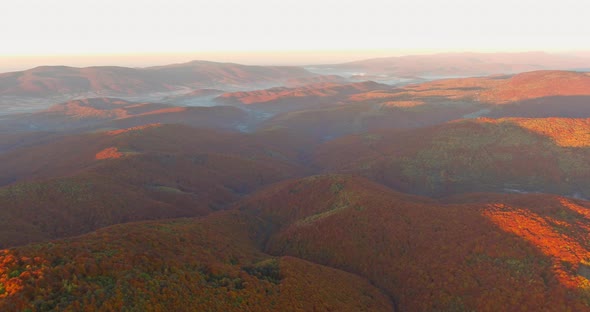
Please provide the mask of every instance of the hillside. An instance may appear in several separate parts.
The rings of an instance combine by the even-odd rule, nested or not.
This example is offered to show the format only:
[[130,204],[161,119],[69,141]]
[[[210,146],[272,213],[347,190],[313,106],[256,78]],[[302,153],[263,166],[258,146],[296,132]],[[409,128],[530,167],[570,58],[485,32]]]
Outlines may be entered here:
[[[509,76],[495,76],[476,78],[446,79],[395,88],[380,87],[365,91],[359,90],[339,96],[323,94],[327,89],[312,85],[307,87],[303,91],[292,94],[293,90],[283,88],[259,91],[226,94],[221,97],[231,97],[231,101],[226,103],[249,103],[248,106],[271,111],[276,106],[283,106],[296,103],[299,99],[308,106],[299,105],[298,110],[283,112],[261,123],[259,129],[276,128],[284,128],[295,133],[310,133],[318,138],[332,138],[382,129],[404,129],[431,126],[462,118],[491,117],[495,118],[508,117],[590,117],[590,107],[587,102],[590,97],[590,82],[588,74],[563,71],[537,71]],[[331,92],[337,89],[327,88]],[[308,94],[317,94],[310,98]]]
[[[71,310],[88,303],[103,307],[149,309],[177,307],[181,310],[193,308],[255,311],[300,309],[305,310],[378,311],[383,309],[401,311],[501,311],[517,305],[526,310],[561,311],[568,310],[579,311],[588,309],[589,300],[584,260],[590,253],[586,238],[589,229],[579,223],[590,203],[551,196],[512,195],[513,200],[506,200],[504,195],[484,194],[474,201],[467,197],[448,200],[445,204],[429,199],[401,194],[367,180],[353,176],[329,175],[286,181],[265,188],[236,204],[234,209],[195,219],[136,223],[106,228],[94,233],[66,240],[20,247],[3,251],[0,279],[5,289],[0,307],[58,307]],[[513,222],[516,216],[523,223],[538,227],[545,240],[517,227]],[[537,204],[546,201],[551,202],[546,209]]]
[[[247,92],[227,93],[217,98],[217,102],[273,114],[271,118],[262,121],[257,125],[257,129],[284,129],[292,133],[309,135],[319,140],[326,140],[344,135],[364,132],[379,129],[402,129],[423,127],[442,123],[474,114],[489,106],[473,100],[451,95],[442,91],[425,92],[410,90],[414,87],[397,88],[373,82],[358,83],[339,85],[314,84],[298,88],[277,88]],[[464,90],[457,90],[453,92],[463,95]]]
[[[71,100],[37,112],[2,115],[0,121],[0,311],[513,311],[590,311],[590,179],[590,74],[570,71],[546,70],[514,74],[439,80],[395,87],[370,81],[353,83],[340,76],[319,76],[293,67],[261,67],[203,62],[192,63],[141,69],[108,68],[119,80],[138,73],[152,81],[125,80],[133,85],[99,83],[91,87],[122,93],[124,99],[104,97]],[[464,57],[455,70],[516,70],[541,63],[566,64],[552,56],[537,54]],[[41,92],[67,92],[89,69],[45,68],[32,70],[43,83],[29,84]],[[143,93],[166,89],[163,102],[142,101]],[[410,68],[423,70],[434,64],[416,57]],[[451,62],[435,68],[442,73],[450,69],[454,55],[440,55]],[[376,71],[388,59],[371,61]],[[354,72],[358,77],[387,76]],[[111,78],[95,73],[98,80]]]
[[[546,70],[521,73],[513,75],[494,76],[471,78],[445,79],[410,85],[391,90],[383,90],[357,94],[351,99],[357,102],[366,102],[381,103],[392,106],[409,107],[435,103],[455,102],[458,104],[462,102],[472,102],[472,105],[485,105],[481,108],[488,108],[496,110],[507,108],[499,105],[514,105],[533,100],[540,102],[569,97],[584,96],[590,96],[590,74],[568,71],[554,71]],[[537,109],[540,113],[544,112],[550,105],[546,105]],[[552,104],[563,106],[560,102]]]
[[586,177],[590,174],[590,153],[586,147],[587,135],[590,131],[587,120],[554,118],[546,119],[477,119],[457,121],[438,126],[404,132],[384,131],[346,137],[328,142],[318,149],[314,157],[317,165],[328,171],[353,172],[361,174],[406,192],[438,196],[453,193],[489,191],[502,192],[545,192],[576,196],[589,197]]
[[5,132],[0,132],[0,154],[16,149],[43,143],[48,142],[54,139],[58,136],[52,133],[42,132],[18,132],[14,133],[11,131],[7,131]]
[[295,169],[269,160],[257,161],[235,156],[205,153],[189,154],[143,153],[139,155],[125,155],[114,148],[113,152],[97,154],[98,161],[92,168],[77,172],[69,176],[15,183],[0,188],[0,206],[4,207],[0,213],[0,247],[20,245],[27,243],[82,234],[109,225],[141,220],[199,216],[225,208],[245,195],[262,186],[298,175]]
[[[75,135],[59,136],[52,140],[12,150],[0,155],[0,185],[24,179],[39,178],[68,175],[85,168],[90,168],[100,163],[98,155],[103,151],[116,150],[122,156],[134,156],[148,154],[188,155],[209,153],[241,157],[251,160],[279,164],[285,168],[293,165],[298,166],[300,154],[307,143],[306,139],[293,138],[287,133],[279,131],[268,131],[250,134],[176,125],[149,124],[130,128]],[[299,140],[301,144],[290,144],[288,140]]]
[[284,87],[280,87],[263,90],[250,91],[226,93],[216,98],[215,102],[226,105],[246,105],[250,108],[264,109],[266,111],[285,111],[309,108],[320,108],[324,106],[333,106],[345,102],[347,98],[354,94],[367,92],[374,90],[386,90],[391,88],[390,86],[369,81],[360,83],[346,84],[324,83],[316,83],[294,88]]
[[0,297],[0,310],[22,310],[28,308],[34,311],[57,309],[67,311],[74,311],[91,306],[102,310],[185,311],[204,310],[245,311],[297,311],[326,310],[349,311],[392,311],[393,307],[388,298],[363,278],[341,271],[291,257],[272,257],[262,252],[251,238],[251,232],[261,225],[255,223],[247,224],[243,218],[233,215],[214,215],[205,219],[183,219],[175,221],[138,223],[107,228],[91,234],[72,239],[2,251],[0,255],[0,283],[2,290]]
[[532,72],[518,74],[507,80],[503,81],[494,87],[481,93],[480,100],[490,102],[497,104],[501,104],[551,96],[569,96],[590,95],[590,74],[564,71],[536,71]]
[[[442,205],[431,200],[404,195],[365,180],[346,176],[323,176],[283,183],[261,191],[240,205],[240,210],[246,212],[254,210],[257,216],[266,216],[275,225],[275,233],[265,244],[267,251],[275,255],[291,255],[358,274],[367,278],[393,298],[401,311],[497,311],[510,309],[517,302],[523,309],[554,311],[587,309],[587,279],[580,275],[584,267],[581,263],[588,254],[587,228],[568,216],[577,214],[567,200],[557,206],[567,214],[554,221],[554,214],[545,214],[546,209],[537,206],[545,200],[541,197],[528,207],[514,206],[499,208],[492,194],[489,202],[476,204]],[[519,228],[515,223],[505,226],[511,217],[502,212],[520,209],[531,222],[537,222],[545,226],[543,237],[551,237],[546,241]],[[550,227],[551,222],[559,223],[561,227],[570,229],[572,234],[560,234]],[[564,240],[572,244],[576,249],[562,248]]]
[[476,114],[482,107],[462,102],[432,100],[432,103],[423,105],[415,105],[411,102],[401,101],[393,105],[388,101],[378,101],[357,102],[349,101],[340,105],[322,108],[313,108],[281,113],[260,123],[257,129],[283,129],[292,133],[307,134],[321,141],[329,140],[346,135],[364,133],[376,130],[389,129],[412,129],[435,125],[461,118],[470,114]]
[[[204,215],[225,208],[243,196],[267,184],[306,174],[308,170],[297,163],[298,151],[288,145],[276,144],[261,142],[259,137],[169,125],[152,125],[154,126],[67,137],[58,141],[15,150],[1,155],[0,202],[3,225],[0,230],[0,247],[12,246],[30,242],[82,234],[108,225],[140,220]],[[263,141],[270,140],[270,132]]]
[[13,115],[0,125],[0,131],[6,132],[27,131],[86,131],[103,128],[125,128],[154,123],[173,123],[206,128],[232,129],[239,125],[247,122],[248,115],[240,109],[229,107],[183,107],[147,102],[138,103],[112,98],[93,98],[89,99],[76,100],[54,105],[47,109],[38,112]]
[[[424,127],[462,118],[489,117],[495,118],[508,117],[590,117],[590,108],[587,104],[590,97],[590,75],[583,73],[560,71],[538,71],[508,76],[497,76],[440,80],[396,88],[373,82],[346,84],[323,82],[296,87],[278,87],[269,89],[224,93],[214,99],[215,90],[207,89],[183,95],[170,96],[165,100],[176,105],[129,101],[110,98],[94,98],[71,101],[53,106],[46,110],[34,113],[16,114],[2,120],[0,131],[69,131],[75,129],[125,128],[151,123],[180,123],[192,126],[247,130],[283,127],[296,132],[304,131],[318,133],[317,137],[333,137],[379,129],[394,128],[398,129]],[[327,124],[322,120],[331,120],[330,126],[338,130],[321,130]],[[235,107],[209,107],[216,105],[230,105]]]

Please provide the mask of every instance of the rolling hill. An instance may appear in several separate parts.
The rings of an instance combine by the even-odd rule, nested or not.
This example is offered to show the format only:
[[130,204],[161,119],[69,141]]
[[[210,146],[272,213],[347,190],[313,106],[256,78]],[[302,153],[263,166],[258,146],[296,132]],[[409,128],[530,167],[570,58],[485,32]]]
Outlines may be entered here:
[[[553,97],[557,98],[583,96],[590,96],[590,75],[586,73],[567,71],[545,70],[521,73],[513,75],[497,75],[485,77],[445,79],[410,85],[390,90],[383,90],[357,94],[351,99],[357,102],[364,102],[383,103],[393,106],[418,106],[430,103],[454,101],[459,102],[466,101],[481,105],[488,105],[488,108],[499,109],[512,105],[534,100],[542,101]],[[549,107],[542,107],[541,112]],[[562,103],[553,103],[557,105]]]
[[253,108],[261,108],[272,111],[285,111],[312,107],[317,108],[328,105],[335,105],[340,103],[347,99],[350,95],[376,90],[386,90],[391,88],[390,86],[369,81],[359,83],[345,84],[323,83],[311,84],[300,87],[291,88],[285,87],[280,87],[263,90],[226,93],[214,99],[219,103],[229,105],[247,105]]
[[305,133],[321,140],[382,129],[409,129],[435,125],[463,118],[490,117],[496,118],[509,117],[590,117],[589,93],[588,74],[564,71],[538,71],[506,76],[493,76],[477,78],[446,79],[394,88],[372,82],[338,85],[315,84],[297,88],[277,88],[246,92],[226,93],[215,99],[219,103],[238,106],[274,115],[260,122],[257,129],[271,129],[282,128],[295,133]]
[[[73,310],[90,305],[116,309],[127,308],[155,310],[177,306],[179,310],[200,308],[248,311],[284,310],[417,311],[496,311],[510,309],[516,305],[526,310],[563,311],[588,309],[589,300],[585,259],[590,253],[587,241],[588,227],[579,223],[586,215],[588,203],[552,196],[483,194],[475,200],[468,196],[448,199],[444,203],[425,198],[402,194],[362,178],[344,175],[328,175],[285,181],[265,188],[235,204],[231,210],[215,213],[203,218],[134,223],[106,228],[80,237],[47,243],[29,245],[2,251],[0,281],[4,288],[0,307]],[[546,239],[531,234],[514,223],[515,218],[539,231]],[[546,208],[537,205],[546,201],[550,202]]]
[[393,311],[392,303],[386,296],[364,279],[353,274],[290,257],[273,257],[262,252],[249,232],[261,226],[254,221],[249,226],[244,219],[234,215],[218,215],[205,219],[183,219],[174,221],[137,223],[111,227],[77,238],[1,251],[0,264],[0,308],[4,310],[58,310],[72,311],[91,306],[104,310],[187,311],[202,310],[247,311],[296,311],[307,310],[368,311]]
[[309,170],[299,164],[298,150],[282,143],[284,137],[278,136],[276,145],[269,141],[271,133],[263,138],[245,134],[198,129],[175,125],[153,125],[151,126],[65,137],[54,142],[16,149],[1,155],[0,202],[3,225],[0,231],[0,246],[4,247],[36,241],[82,234],[108,225],[139,220],[205,215],[213,211],[223,209],[243,196],[267,184],[306,174]]
[[[124,99],[97,97],[67,101],[36,112],[0,116],[0,311],[553,311],[590,311],[590,172],[590,74],[572,71],[544,70],[513,74],[522,70],[575,66],[583,59],[537,53],[444,55],[381,59],[335,66],[361,77],[390,75],[449,75],[453,73],[509,73],[491,76],[440,80],[394,87],[370,81],[354,83],[340,76],[320,76],[295,67],[267,67],[201,62],[137,69],[109,67],[91,68],[42,67],[29,71],[0,75],[0,97],[17,98],[26,93],[50,101],[77,93],[121,94]],[[140,99],[153,91],[166,98],[161,104]]]
[[82,94],[91,93],[107,95],[133,95],[176,90],[182,87],[198,88],[224,86],[237,86],[275,84],[289,79],[310,77],[314,75],[302,69],[294,67],[250,66],[228,63],[219,63],[203,61],[195,61],[186,63],[163,66],[142,68],[108,67],[94,67],[80,68],[61,66],[43,66],[25,71],[0,74],[0,95],[42,97],[66,94]]
[[76,132],[93,131],[97,129],[113,129],[134,127],[152,123],[174,123],[205,128],[228,129],[233,129],[240,125],[248,122],[248,116],[246,112],[237,108],[229,107],[182,107],[146,102],[140,103],[111,98],[92,98],[90,99],[76,100],[54,105],[47,109],[38,112],[12,115],[0,125],[0,131],[6,132],[27,131],[57,131]]
[[328,171],[353,172],[361,174],[406,192],[439,196],[451,193],[490,191],[501,192],[544,192],[589,197],[587,179],[589,173],[590,155],[587,146],[588,121],[584,119],[567,119],[563,118],[533,119],[508,118],[504,119],[476,119],[456,121],[442,125],[410,131],[378,131],[334,140],[326,143],[317,150],[314,158],[318,166]]
[[[460,311],[464,310],[491,311],[508,310],[517,302],[522,309],[556,311],[567,309],[587,310],[587,277],[582,276],[589,247],[585,238],[589,228],[578,223],[586,217],[578,215],[588,208],[588,203],[555,198],[558,220],[555,213],[546,213],[549,209],[539,207],[549,196],[531,199],[528,206],[508,205],[502,207],[491,193],[487,199],[476,204],[441,204],[429,199],[404,195],[365,180],[348,176],[320,176],[285,182],[260,191],[240,204],[239,209],[247,213],[254,209],[256,216],[266,218],[275,225],[274,234],[265,242],[266,250],[273,255],[290,255],[348,271],[365,277],[392,297],[401,311]],[[522,212],[525,219],[543,226],[542,237],[536,236],[510,222],[510,215],[502,213],[515,210]],[[551,224],[557,224],[571,231],[561,234]],[[564,240],[572,243],[572,249],[563,248]]]

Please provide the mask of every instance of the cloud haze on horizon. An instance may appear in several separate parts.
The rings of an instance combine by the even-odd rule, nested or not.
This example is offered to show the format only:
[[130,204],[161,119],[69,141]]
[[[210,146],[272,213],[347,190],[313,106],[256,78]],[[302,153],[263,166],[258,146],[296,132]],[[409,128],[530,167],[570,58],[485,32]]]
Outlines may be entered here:
[[[0,27],[4,28],[0,49],[0,70],[36,63],[43,64],[43,55],[54,55],[46,61],[63,59],[71,65],[83,65],[95,55],[104,55],[95,60],[119,60],[123,65],[138,66],[181,61],[193,58],[248,62],[250,56],[252,63],[313,63],[322,62],[337,50],[358,51],[343,53],[337,61],[353,60],[362,57],[384,56],[386,52],[393,54],[452,51],[528,51],[533,50],[556,51],[590,50],[590,26],[586,19],[587,5],[585,1],[575,0],[550,1],[512,0],[483,1],[461,0],[435,1],[424,0],[402,1],[378,0],[353,1],[349,0],[291,0],[275,1],[267,0],[245,1],[235,0],[213,1],[157,0],[135,1],[105,0],[101,1],[59,0],[4,0],[0,5],[1,18]],[[68,58],[72,55],[86,55],[85,58]],[[267,51],[246,54],[241,51]],[[142,54],[140,59],[128,56]],[[271,51],[284,51],[276,55]],[[286,51],[308,51],[296,53]]]

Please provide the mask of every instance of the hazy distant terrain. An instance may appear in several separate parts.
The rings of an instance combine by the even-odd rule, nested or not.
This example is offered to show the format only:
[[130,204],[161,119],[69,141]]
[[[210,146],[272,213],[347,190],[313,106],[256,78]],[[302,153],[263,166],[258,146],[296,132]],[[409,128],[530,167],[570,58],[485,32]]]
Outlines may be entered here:
[[588,68],[589,56],[585,54],[576,55],[566,54],[551,54],[543,52],[529,52],[527,53],[445,53],[429,55],[418,55],[378,58],[340,64],[316,66],[312,67],[319,72],[324,71],[334,73],[342,71],[359,75],[380,75],[385,79],[389,77],[418,77],[429,79],[461,77],[484,76],[499,74],[510,74],[538,70],[575,70]]
[[0,102],[1,112],[24,110],[34,110],[38,107],[44,108],[48,105],[73,99],[110,96],[124,97],[129,100],[143,101],[148,100],[159,101],[166,97],[190,93],[197,89],[218,88],[229,90],[249,89],[281,85],[289,79],[305,78],[316,76],[303,69],[294,67],[248,66],[226,63],[217,63],[201,61],[148,68],[102,67],[77,68],[62,66],[43,66],[25,71],[0,74]]
[[216,104],[211,101],[215,94],[203,90],[217,90],[221,92],[250,91],[284,86],[295,87],[313,83],[349,83],[369,81],[398,86],[444,78],[480,76],[507,74],[538,70],[581,70],[589,68],[589,58],[585,55],[561,55],[536,52],[532,53],[503,53],[489,54],[481,53],[421,55],[373,59],[332,65],[313,65],[301,67],[275,66],[248,66],[230,63],[199,61],[155,67],[133,68],[107,66],[79,68],[63,66],[42,66],[24,71],[0,74],[0,115],[39,110],[58,103],[78,99],[101,97],[116,97],[131,101],[163,102],[187,106],[211,106]]

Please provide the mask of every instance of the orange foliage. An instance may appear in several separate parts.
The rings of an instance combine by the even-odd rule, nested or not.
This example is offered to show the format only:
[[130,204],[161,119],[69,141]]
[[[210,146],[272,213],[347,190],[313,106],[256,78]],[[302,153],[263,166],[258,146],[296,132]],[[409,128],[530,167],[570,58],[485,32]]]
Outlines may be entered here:
[[[565,232],[559,232],[555,229],[571,229],[571,225],[566,222],[552,218],[548,216],[543,217],[531,211],[507,206],[503,204],[488,205],[490,206],[482,213],[506,232],[513,233],[522,238],[530,242],[553,260],[553,268],[557,277],[561,283],[570,287],[578,287],[583,285],[583,278],[572,272],[572,268],[577,270],[579,263],[590,259],[590,252],[573,238]],[[590,234],[586,226],[584,235]],[[569,268],[564,267],[564,262],[568,263]]]
[[[584,224],[588,214],[581,213],[584,222],[554,206],[555,201],[573,213],[586,209],[581,201],[546,200],[548,206],[537,209],[504,204],[488,205],[489,202],[502,202],[493,194],[476,196],[483,203],[442,204],[434,200],[397,193],[381,185],[354,176],[328,175],[280,182],[236,203],[234,209],[195,219],[136,223],[110,227],[91,234],[67,240],[15,248],[15,254],[6,253],[7,271],[15,272],[15,262],[37,261],[43,265],[41,284],[34,284],[31,278],[39,266],[32,265],[33,270],[19,273],[10,286],[15,295],[0,301],[0,309],[11,307],[51,307],[58,303],[64,310],[77,310],[81,306],[120,310],[125,307],[142,310],[146,305],[153,305],[155,311],[181,307],[203,310],[243,311],[249,308],[256,311],[277,310],[294,307],[304,311],[330,309],[338,311],[391,310],[390,302],[394,301],[402,311],[462,310],[504,311],[517,305],[529,311],[581,311],[587,308],[576,287],[585,281],[572,272],[587,254],[584,239],[588,234]],[[513,195],[514,198],[526,200],[535,196]],[[391,299],[386,298],[371,284],[375,285]],[[277,257],[270,260],[265,251]]]
[[[0,281],[6,281],[11,290],[0,297],[0,311],[20,311],[28,309],[35,311],[61,310],[66,311],[98,310],[115,311],[129,310],[146,311],[311,311],[325,310],[342,311],[393,311],[393,306],[389,298],[365,279],[355,275],[291,257],[272,257],[262,252],[249,231],[255,229],[258,223],[232,212],[215,215],[205,219],[187,219],[159,222],[146,222],[108,228],[78,238],[22,247],[9,251],[0,251],[0,266],[8,271],[21,274],[0,272]],[[43,257],[32,258],[35,254]]]
[[[13,251],[7,250],[0,250],[0,306],[2,306],[2,301],[16,297],[17,299],[26,288],[35,287],[43,284],[43,280],[45,276],[45,268],[48,262],[37,256],[31,257],[15,255]],[[17,300],[13,305],[9,305],[4,307],[15,311],[24,309],[27,305],[23,302]]]
[[449,79],[437,80],[430,82],[406,86],[402,88],[402,91],[395,96],[402,97],[418,98],[440,97],[457,100],[466,99],[477,99],[483,90],[492,89],[501,84],[503,80],[490,77],[484,78],[469,78]]
[[457,120],[445,124],[408,131],[383,130],[337,138],[324,143],[314,151],[313,158],[315,164],[329,172],[357,173],[408,193],[442,196],[454,193],[495,191],[544,192],[568,195],[577,194],[587,198],[590,150],[585,147],[590,147],[590,119],[556,118],[479,118]]
[[[110,131],[107,131],[106,134],[113,136],[117,135],[134,131],[138,131],[143,130],[150,128],[160,127],[162,125],[159,123],[151,123],[153,124],[149,124],[123,129],[114,130]],[[159,114],[162,111],[158,111]]]
[[535,71],[515,75],[511,77],[507,76],[495,76],[475,78],[446,79],[406,86],[394,92],[373,94],[369,93],[355,96],[354,100],[377,98],[401,99],[408,98],[414,99],[443,98],[455,100],[464,100],[469,99],[494,104],[503,104],[537,98],[552,96],[590,95],[590,76],[582,73],[563,71]]
[[529,243],[498,228],[481,215],[481,205],[442,205],[432,200],[400,194],[359,178],[343,176],[318,176],[278,184],[240,203],[239,208],[244,211],[254,210],[256,216],[270,219],[278,230],[265,245],[272,254],[294,256],[358,274],[367,278],[394,298],[402,311],[505,311],[517,305],[528,311],[551,311],[582,310],[587,308],[575,289],[567,289],[556,277],[546,256]]
[[97,153],[95,157],[97,160],[112,159],[117,159],[123,157],[124,153],[119,152],[118,148],[114,147],[109,147]]
[[390,91],[379,90],[375,91],[367,92],[351,95],[348,99],[349,101],[356,102],[360,102],[369,100],[373,100],[384,99],[394,97],[396,96],[396,92]]
[[559,200],[562,206],[578,214],[579,214],[589,221],[590,221],[590,209],[589,209],[564,198],[560,198]]
[[336,99],[343,99],[347,96],[352,94],[365,92],[380,89],[387,89],[388,86],[379,84],[374,82],[364,82],[360,83],[356,83],[343,85],[334,83],[317,83],[294,88],[287,88],[283,87],[245,92],[240,92],[226,93],[219,97],[222,101],[233,102],[237,102],[243,104],[249,104],[266,103],[276,101],[291,101],[299,99],[306,101],[310,101],[311,99],[328,98],[332,101]]
[[[525,129],[549,138],[558,146],[563,147],[586,147],[590,146],[590,119],[586,118],[562,118],[558,117],[542,118],[513,118],[515,117],[494,119],[485,117],[476,118],[477,122],[497,125],[502,127],[502,124],[514,124]],[[463,123],[466,121],[458,120],[454,123]]]
[[503,104],[530,99],[553,96],[590,95],[590,76],[583,73],[564,71],[535,71],[516,75],[500,84],[481,93],[480,97],[482,100],[497,104]]
[[390,101],[383,103],[384,106],[395,107],[411,107],[418,106],[426,104],[426,102],[418,100],[414,101]]
[[61,111],[66,115],[81,118],[122,118],[127,117],[127,113],[125,110],[121,109],[103,110],[92,107],[86,106],[80,106],[75,102],[71,102],[66,104],[62,107],[55,107],[50,110],[50,112],[56,112]]
[[522,119],[508,119],[525,128],[534,132],[549,137],[554,140],[557,145],[564,147],[590,147],[590,119],[564,118],[531,119]]
[[[169,108],[159,109],[140,114],[142,116],[153,115],[171,113],[177,113],[186,111],[188,109],[185,107],[171,107]],[[151,126],[149,125],[144,125],[147,126]]]

